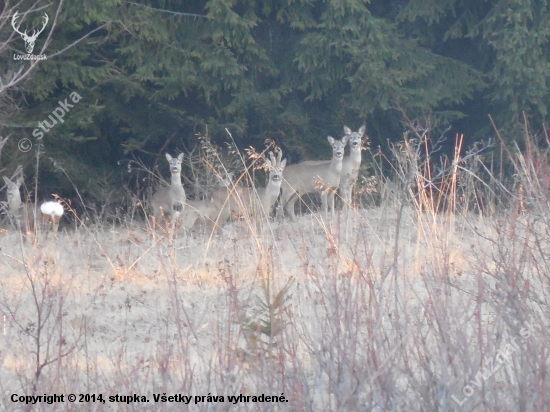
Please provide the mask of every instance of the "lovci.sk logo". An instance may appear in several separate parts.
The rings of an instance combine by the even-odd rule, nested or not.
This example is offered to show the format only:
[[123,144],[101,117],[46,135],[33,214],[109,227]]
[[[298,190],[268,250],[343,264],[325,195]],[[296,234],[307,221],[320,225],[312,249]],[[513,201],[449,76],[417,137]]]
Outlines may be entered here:
[[16,27],[16,22],[20,14],[16,11],[12,19],[11,23],[14,30],[21,36],[25,43],[25,48],[28,54],[14,54],[14,60],[46,60],[46,55],[36,55],[32,54],[34,49],[36,40],[40,34],[45,28],[49,20],[48,16],[45,12],[43,17],[44,21],[42,28],[40,30],[34,29],[31,35],[28,35],[26,29],[23,33],[19,29],[21,25],[21,21]]

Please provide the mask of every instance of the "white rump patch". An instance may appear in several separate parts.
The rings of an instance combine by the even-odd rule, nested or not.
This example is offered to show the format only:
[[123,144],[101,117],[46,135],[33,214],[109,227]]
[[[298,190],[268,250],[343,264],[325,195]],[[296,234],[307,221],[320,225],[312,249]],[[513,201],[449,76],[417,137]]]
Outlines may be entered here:
[[64,212],[63,207],[60,203],[53,201],[47,201],[42,204],[40,208],[41,211],[43,215],[57,216],[61,217],[62,216]]

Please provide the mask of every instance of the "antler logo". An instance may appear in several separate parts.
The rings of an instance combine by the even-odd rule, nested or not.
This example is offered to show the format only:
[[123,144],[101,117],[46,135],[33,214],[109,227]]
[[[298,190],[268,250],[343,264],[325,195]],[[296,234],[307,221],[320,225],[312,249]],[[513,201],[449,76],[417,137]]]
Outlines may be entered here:
[[44,19],[43,27],[40,30],[34,29],[32,35],[28,35],[26,30],[22,33],[19,29],[21,22],[16,26],[16,21],[20,15],[17,10],[13,17],[11,23],[13,28],[17,33],[21,35],[22,38],[25,42],[25,46],[27,53],[32,54],[35,44],[36,40],[39,35],[45,28],[49,20],[48,16],[45,12],[43,17]]

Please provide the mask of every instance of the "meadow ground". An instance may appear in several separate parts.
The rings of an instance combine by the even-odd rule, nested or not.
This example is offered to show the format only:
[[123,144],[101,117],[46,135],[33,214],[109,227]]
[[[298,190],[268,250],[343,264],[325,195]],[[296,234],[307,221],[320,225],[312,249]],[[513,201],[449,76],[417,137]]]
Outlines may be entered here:
[[[254,225],[246,221],[231,222],[213,236],[204,228],[170,238],[151,231],[144,222],[131,221],[116,226],[100,225],[66,227],[55,237],[42,233],[33,241],[22,241],[18,233],[4,230],[0,235],[0,406],[1,410],[240,411],[533,411],[550,410],[549,357],[550,237],[547,208],[541,203],[529,209],[511,207],[488,217],[471,213],[426,212],[405,202],[390,202],[381,207],[338,213],[329,220],[317,214],[304,214],[294,223],[277,220]],[[11,402],[12,396],[65,394],[65,403],[27,405]],[[67,394],[101,395],[104,402],[68,403]],[[189,404],[161,398],[178,394],[189,396]],[[132,403],[116,402],[116,395],[132,396]],[[251,398],[276,395],[275,402]],[[149,403],[135,402],[134,395],[145,396]],[[228,399],[241,394],[250,398]]]

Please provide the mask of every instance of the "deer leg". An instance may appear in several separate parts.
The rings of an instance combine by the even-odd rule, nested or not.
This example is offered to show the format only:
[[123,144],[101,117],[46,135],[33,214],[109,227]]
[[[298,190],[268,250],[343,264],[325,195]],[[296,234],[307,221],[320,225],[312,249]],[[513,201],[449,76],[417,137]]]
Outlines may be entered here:
[[295,220],[294,205],[298,198],[298,196],[295,192],[286,203],[285,208],[286,213],[288,214],[291,220]]
[[324,190],[321,194],[322,209],[325,215],[325,217],[328,213],[328,193],[325,191]]

